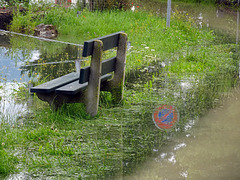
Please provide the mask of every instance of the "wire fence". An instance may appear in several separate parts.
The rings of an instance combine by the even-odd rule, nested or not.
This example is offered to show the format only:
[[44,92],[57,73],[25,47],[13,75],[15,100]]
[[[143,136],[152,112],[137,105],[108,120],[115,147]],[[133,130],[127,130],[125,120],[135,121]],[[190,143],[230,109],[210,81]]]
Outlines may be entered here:
[[123,10],[129,9],[130,5],[130,1],[128,0],[77,0],[76,4],[83,9],[83,8],[87,8],[91,11],[97,10],[114,9],[125,9]]
[[80,47],[83,47],[83,45],[79,44],[72,43],[68,42],[60,41],[52,39],[45,38],[36,36],[29,35],[15,32],[9,31],[4,30],[0,29],[0,32],[7,34],[13,34],[27,37],[34,38],[40,40],[59,43],[65,44],[72,45]]

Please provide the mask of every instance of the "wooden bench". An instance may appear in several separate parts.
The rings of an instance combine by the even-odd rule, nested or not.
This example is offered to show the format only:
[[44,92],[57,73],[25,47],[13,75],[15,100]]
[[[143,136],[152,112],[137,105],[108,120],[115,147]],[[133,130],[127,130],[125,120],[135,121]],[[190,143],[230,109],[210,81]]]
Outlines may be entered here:
[[[127,49],[127,34],[122,32],[118,32],[106,36],[90,40],[84,42],[83,54],[81,55],[84,57],[91,56],[91,63],[89,67],[81,68],[80,73],[74,72],[58,78],[37,86],[30,88],[30,92],[36,93],[40,100],[46,101],[55,109],[59,108],[65,103],[85,103],[87,113],[92,116],[96,116],[98,109],[100,89],[104,91],[108,91],[112,93],[113,102],[118,103],[122,100],[123,96],[123,89],[125,78],[126,51]],[[102,61],[103,50],[104,51],[111,49],[117,47],[117,56],[109,59]]]

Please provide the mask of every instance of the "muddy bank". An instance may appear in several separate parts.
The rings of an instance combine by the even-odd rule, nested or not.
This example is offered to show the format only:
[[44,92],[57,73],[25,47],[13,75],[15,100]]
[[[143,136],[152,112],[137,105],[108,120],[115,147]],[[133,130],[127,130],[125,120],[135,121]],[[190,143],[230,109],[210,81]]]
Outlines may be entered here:
[[[13,12],[17,10],[17,8],[15,7],[9,7],[11,8],[1,9],[0,10],[0,29],[2,29],[7,30],[8,26],[11,22],[13,18]],[[19,11],[21,12],[26,11],[25,9],[20,7]]]

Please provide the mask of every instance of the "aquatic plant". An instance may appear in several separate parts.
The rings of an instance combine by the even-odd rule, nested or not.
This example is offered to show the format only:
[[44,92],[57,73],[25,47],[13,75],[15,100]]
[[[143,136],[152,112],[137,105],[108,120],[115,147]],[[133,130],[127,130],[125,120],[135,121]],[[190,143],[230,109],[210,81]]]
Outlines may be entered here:
[[35,25],[36,27],[36,23],[37,22],[33,21],[33,14],[31,6],[29,4],[28,9],[29,10],[23,12],[24,15],[21,14],[19,10],[19,6],[16,7],[18,7],[16,11],[13,12],[13,21],[11,22],[10,29],[11,31],[20,32],[24,32],[28,34],[32,34],[34,31]]

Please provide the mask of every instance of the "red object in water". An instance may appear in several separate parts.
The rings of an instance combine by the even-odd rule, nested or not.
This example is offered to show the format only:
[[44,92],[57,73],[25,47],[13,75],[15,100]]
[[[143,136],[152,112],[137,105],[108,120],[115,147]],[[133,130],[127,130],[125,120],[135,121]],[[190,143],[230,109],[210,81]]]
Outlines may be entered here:
[[161,105],[154,111],[153,116],[153,120],[156,126],[161,129],[169,129],[173,127],[178,120],[179,118],[178,112],[177,111],[173,106],[169,105]]

